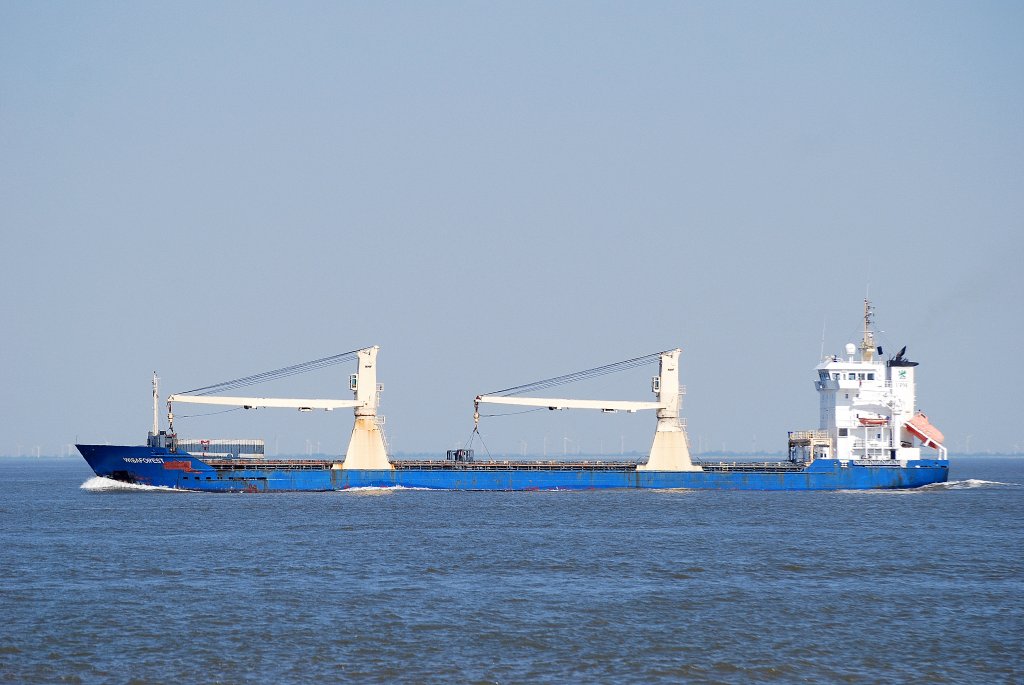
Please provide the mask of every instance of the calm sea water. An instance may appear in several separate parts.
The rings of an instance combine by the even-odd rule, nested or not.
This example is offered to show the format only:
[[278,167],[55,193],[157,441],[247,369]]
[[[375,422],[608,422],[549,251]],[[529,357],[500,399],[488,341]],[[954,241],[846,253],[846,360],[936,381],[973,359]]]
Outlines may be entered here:
[[78,460],[0,460],[0,682],[412,682],[1021,683],[1024,670],[1024,460],[966,458],[953,461],[952,484],[917,491],[814,493],[701,492],[473,493],[370,491],[316,494],[223,495],[108,489]]

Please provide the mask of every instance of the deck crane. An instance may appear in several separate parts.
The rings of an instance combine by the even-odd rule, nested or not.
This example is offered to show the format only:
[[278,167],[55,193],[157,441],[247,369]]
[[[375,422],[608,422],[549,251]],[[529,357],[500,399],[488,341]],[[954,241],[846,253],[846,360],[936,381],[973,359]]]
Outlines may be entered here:
[[[354,408],[355,421],[345,459],[339,468],[367,470],[390,470],[394,468],[388,461],[384,438],[377,416],[381,388],[376,381],[376,357],[380,346],[373,346],[336,356],[222,383],[168,396],[167,401],[167,413],[170,432],[173,433],[173,402],[181,403],[232,406],[248,409],[267,408],[290,408],[308,412],[318,408],[328,411],[341,408]],[[354,394],[354,400],[326,399],[302,399],[226,396],[202,394],[241,387],[323,366],[353,358],[358,361],[357,373],[351,375],[349,385]],[[154,382],[154,402],[156,402],[156,391]]]
[[[550,409],[594,409],[606,412],[623,411],[657,410],[658,423],[647,463],[638,465],[637,470],[656,471],[702,471],[701,467],[692,462],[685,432],[679,419],[680,407],[680,391],[678,365],[681,348],[656,353],[660,358],[659,375],[652,378],[652,390],[657,396],[657,402],[648,402],[613,400],[585,400],[554,398],[520,397],[514,394],[542,387],[549,387],[585,377],[588,372],[581,372],[488,394],[477,395],[474,405],[474,429],[478,428],[480,416],[478,407],[482,403],[538,407],[546,407]],[[613,367],[631,368],[631,362],[643,361],[656,355],[647,356],[592,370],[603,374],[618,369]]]

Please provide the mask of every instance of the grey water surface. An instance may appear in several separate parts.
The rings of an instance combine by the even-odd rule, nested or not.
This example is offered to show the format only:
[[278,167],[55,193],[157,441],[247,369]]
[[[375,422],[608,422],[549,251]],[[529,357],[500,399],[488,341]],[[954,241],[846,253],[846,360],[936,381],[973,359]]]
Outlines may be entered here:
[[954,458],[950,483],[914,491],[794,493],[667,491],[468,493],[389,490],[258,495],[190,493],[113,488],[77,460],[0,459],[0,682],[399,682],[1020,683],[1024,672],[1024,459]]

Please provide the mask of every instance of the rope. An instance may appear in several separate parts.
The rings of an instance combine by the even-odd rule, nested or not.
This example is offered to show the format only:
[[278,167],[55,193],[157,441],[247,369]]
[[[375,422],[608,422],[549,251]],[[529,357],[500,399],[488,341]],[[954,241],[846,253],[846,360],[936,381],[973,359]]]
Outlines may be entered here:
[[491,417],[498,417],[516,415],[535,412],[538,411],[542,411],[546,409],[545,407],[539,407],[535,408],[521,411],[504,413],[494,414],[480,414],[480,418]]
[[499,396],[511,396],[540,390],[623,371],[645,365],[658,358],[664,351],[606,365],[542,380],[485,394]]
[[469,445],[472,447],[474,437],[479,437],[480,442],[484,449],[487,455],[488,459],[492,459],[491,454],[483,439],[482,434],[480,434],[478,428],[474,428],[473,432],[470,439]]
[[177,416],[174,418],[179,419],[200,417],[216,415],[230,412],[242,410],[244,407],[236,407],[229,409],[213,412],[198,414]]
[[181,394],[206,395],[246,387],[260,383],[287,377],[316,370],[355,359],[359,349],[343,353],[252,375],[186,391]]

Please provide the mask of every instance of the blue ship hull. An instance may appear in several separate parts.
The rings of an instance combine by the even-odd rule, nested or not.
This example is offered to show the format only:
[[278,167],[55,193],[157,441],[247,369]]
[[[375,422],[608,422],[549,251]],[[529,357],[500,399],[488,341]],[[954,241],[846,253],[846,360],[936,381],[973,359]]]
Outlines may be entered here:
[[540,464],[497,462],[456,463],[434,462],[397,462],[394,470],[343,470],[338,462],[322,460],[204,460],[182,451],[172,452],[168,448],[141,446],[76,445],[96,475],[124,482],[176,489],[221,492],[328,491],[362,487],[397,487],[451,490],[509,491],[524,490],[577,490],[621,488],[751,490],[847,490],[913,488],[948,481],[948,461],[919,459],[902,466],[894,463],[863,465],[831,459],[819,459],[804,468],[786,464],[768,465],[707,466],[703,472],[665,472],[636,470],[635,465],[581,464],[576,463]]

